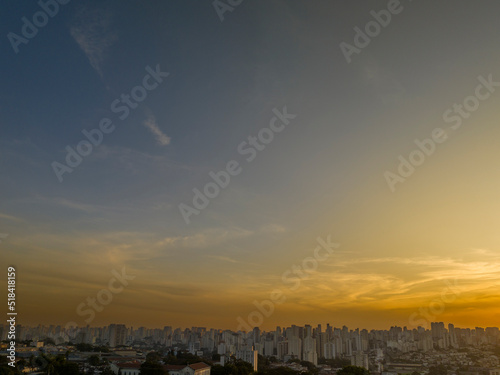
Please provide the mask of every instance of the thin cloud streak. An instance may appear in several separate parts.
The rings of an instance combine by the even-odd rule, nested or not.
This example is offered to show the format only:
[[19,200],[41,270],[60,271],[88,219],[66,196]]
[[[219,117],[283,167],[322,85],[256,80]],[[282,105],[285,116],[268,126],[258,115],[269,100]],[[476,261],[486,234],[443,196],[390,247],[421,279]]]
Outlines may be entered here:
[[155,137],[157,141],[161,146],[165,146],[170,144],[171,138],[169,137],[161,131],[156,121],[156,119],[153,115],[149,115],[147,119],[143,122],[143,125],[150,130],[150,131]]
[[17,217],[11,215],[5,214],[0,213],[0,219],[5,219],[13,221],[21,222],[24,221],[24,220]]
[[108,12],[96,9],[91,10],[86,7],[82,8],[77,16],[77,21],[71,26],[70,31],[71,35],[85,54],[94,70],[103,78],[103,66],[108,50],[118,39],[117,33],[109,30],[111,20],[111,16]]

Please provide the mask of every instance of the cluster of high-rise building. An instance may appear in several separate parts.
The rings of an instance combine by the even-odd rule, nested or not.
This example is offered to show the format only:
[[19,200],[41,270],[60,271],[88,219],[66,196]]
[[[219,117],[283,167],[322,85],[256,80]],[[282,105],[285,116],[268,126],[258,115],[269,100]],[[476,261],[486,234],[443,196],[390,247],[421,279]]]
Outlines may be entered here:
[[[49,326],[25,327],[18,325],[17,339],[38,341],[49,337],[57,344],[67,342],[106,345],[111,347],[124,346],[147,347],[151,345],[161,345],[167,347],[182,347],[197,355],[216,353],[221,356],[221,361],[232,356],[242,359],[257,366],[257,354],[265,356],[273,356],[282,361],[286,362],[291,359],[297,359],[317,364],[320,358],[330,359],[339,358],[349,359],[352,364],[368,368],[369,364],[369,354],[372,361],[381,362],[387,350],[409,353],[414,351],[425,352],[441,349],[457,349],[467,347],[480,347],[485,344],[498,345],[500,341],[499,329],[495,327],[468,329],[457,328],[452,324],[445,325],[441,322],[431,323],[431,330],[421,327],[411,329],[394,326],[387,330],[373,330],[359,329],[351,330],[347,327],[337,328],[329,325],[305,326],[278,327],[271,331],[263,331],[257,327],[248,332],[193,327],[189,329],[173,328],[169,326],[154,329],[142,327],[136,328],[126,326],[122,324],[114,324],[104,327],[65,328],[60,326]],[[7,332],[6,326],[1,326],[2,341]]]

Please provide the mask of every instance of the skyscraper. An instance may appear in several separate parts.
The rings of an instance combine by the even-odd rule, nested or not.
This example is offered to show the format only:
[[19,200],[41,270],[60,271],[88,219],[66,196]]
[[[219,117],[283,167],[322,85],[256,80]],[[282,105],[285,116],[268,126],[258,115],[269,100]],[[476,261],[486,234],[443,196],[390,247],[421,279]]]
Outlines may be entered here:
[[125,325],[123,324],[113,324],[109,325],[109,343],[111,347],[115,347],[121,345],[125,345],[126,341],[127,333],[127,329]]

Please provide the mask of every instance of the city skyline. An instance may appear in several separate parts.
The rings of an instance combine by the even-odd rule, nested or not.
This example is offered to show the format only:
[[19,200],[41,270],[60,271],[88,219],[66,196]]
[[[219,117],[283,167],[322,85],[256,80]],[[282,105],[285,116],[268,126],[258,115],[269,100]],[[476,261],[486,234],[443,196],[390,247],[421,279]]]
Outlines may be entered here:
[[[456,329],[461,329],[473,331],[478,329],[480,330],[491,329],[500,330],[500,326],[487,326],[475,325],[468,327],[455,325],[453,322],[439,321],[428,322],[428,326],[420,326],[414,327],[400,326],[396,324],[388,326],[385,328],[355,327],[350,327],[344,324],[337,325],[328,323],[310,323],[302,324],[280,325],[276,326],[272,329],[264,329],[260,327],[252,327],[249,331],[239,330],[248,334],[256,329],[262,332],[270,333],[280,329],[283,331],[288,328],[297,327],[301,328],[310,327],[315,331],[320,327],[323,333],[329,327],[332,329],[340,329],[347,328],[350,332],[361,331],[388,331],[392,328],[400,328],[404,330],[411,331],[421,329],[428,331],[432,330],[431,324],[441,324],[446,328],[452,326]],[[45,324],[39,323],[35,325],[25,324],[20,323],[21,327],[33,329],[41,327],[44,328],[58,328],[70,330],[78,330],[90,328],[94,329],[99,328],[99,329],[117,325],[124,326],[128,329],[132,329],[137,330],[141,329],[152,330],[163,330],[167,328],[172,331],[179,330],[183,331],[188,330],[210,330],[239,332],[229,328],[201,326],[200,325],[182,326],[175,326],[166,324],[161,326],[152,326],[142,325],[138,323],[134,324],[126,324],[122,322],[116,322],[103,325],[95,325],[79,326],[69,325],[61,323]]]
[[[219,359],[221,364],[235,356],[254,365],[254,371],[257,371],[258,356],[273,357],[284,364],[291,360],[306,361],[311,365],[326,364],[325,360],[340,360],[343,364],[347,360],[366,369],[378,369],[379,373],[385,368],[398,365],[385,362],[384,357],[415,355],[421,360],[427,356],[441,356],[444,351],[453,358],[453,353],[459,353],[461,365],[468,363],[469,350],[484,350],[486,361],[481,365],[495,368],[500,362],[497,356],[488,356],[486,352],[496,352],[500,339],[500,331],[498,327],[466,329],[441,322],[431,322],[431,330],[420,327],[408,330],[404,327],[393,326],[384,330],[349,329],[347,326],[337,327],[331,325],[278,327],[270,331],[261,330],[256,327],[248,332],[226,330],[203,327],[193,327],[184,329],[168,326],[162,328],[128,327],[123,324],[112,324],[102,327],[66,328],[59,326],[18,327],[19,345],[24,345],[29,355],[33,347],[60,352],[72,347],[81,352],[91,353],[96,351],[123,350],[125,355],[132,359],[138,368],[145,355],[143,351],[133,354],[134,348],[155,348],[146,355],[146,363],[152,354],[159,360],[162,352],[172,360],[171,353],[187,352],[194,356],[186,361],[199,361],[203,358],[214,360]],[[411,362],[410,366],[416,366],[420,368],[429,364]],[[0,325],[0,335],[3,339],[7,330]],[[469,360],[478,361],[474,354]],[[399,365],[406,366],[404,362]]]
[[[48,369],[52,362],[56,371],[63,366],[73,366],[74,374],[98,371],[111,375],[140,375],[148,372],[148,368],[155,368],[158,375],[204,375],[217,374],[248,375],[252,373],[283,373],[300,375],[378,374],[391,375],[400,373],[437,375],[442,374],[497,375],[500,364],[498,354],[500,339],[500,329],[496,327],[465,329],[441,322],[432,322],[430,331],[423,328],[408,330],[394,325],[388,330],[352,330],[345,326],[341,328],[328,325],[279,327],[271,331],[265,331],[255,328],[248,332],[193,327],[184,329],[168,326],[153,329],[128,327],[122,324],[113,324],[103,327],[88,327],[68,330],[60,326],[18,327],[18,356],[17,365],[32,372]],[[0,325],[0,336],[4,337],[6,333],[5,327]],[[0,345],[5,348],[9,345],[3,341]]]

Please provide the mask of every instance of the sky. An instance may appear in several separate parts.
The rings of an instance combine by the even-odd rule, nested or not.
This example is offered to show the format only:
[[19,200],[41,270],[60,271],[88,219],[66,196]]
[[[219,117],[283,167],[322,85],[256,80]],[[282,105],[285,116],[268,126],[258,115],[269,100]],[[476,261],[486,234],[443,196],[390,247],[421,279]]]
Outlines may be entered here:
[[[451,322],[460,327],[500,326],[500,239],[500,150],[499,146],[500,50],[499,2],[486,0],[479,5],[464,0],[378,1],[219,0],[213,1],[60,0],[60,2],[2,2],[0,77],[0,251],[2,284],[7,281],[7,265],[16,267],[16,303],[20,324],[66,324],[100,326],[113,323],[150,327],[203,326],[236,330],[243,322],[265,329],[294,324],[317,324],[382,329],[392,326],[430,326],[431,321]],[[337,245],[320,247],[321,241]]]

